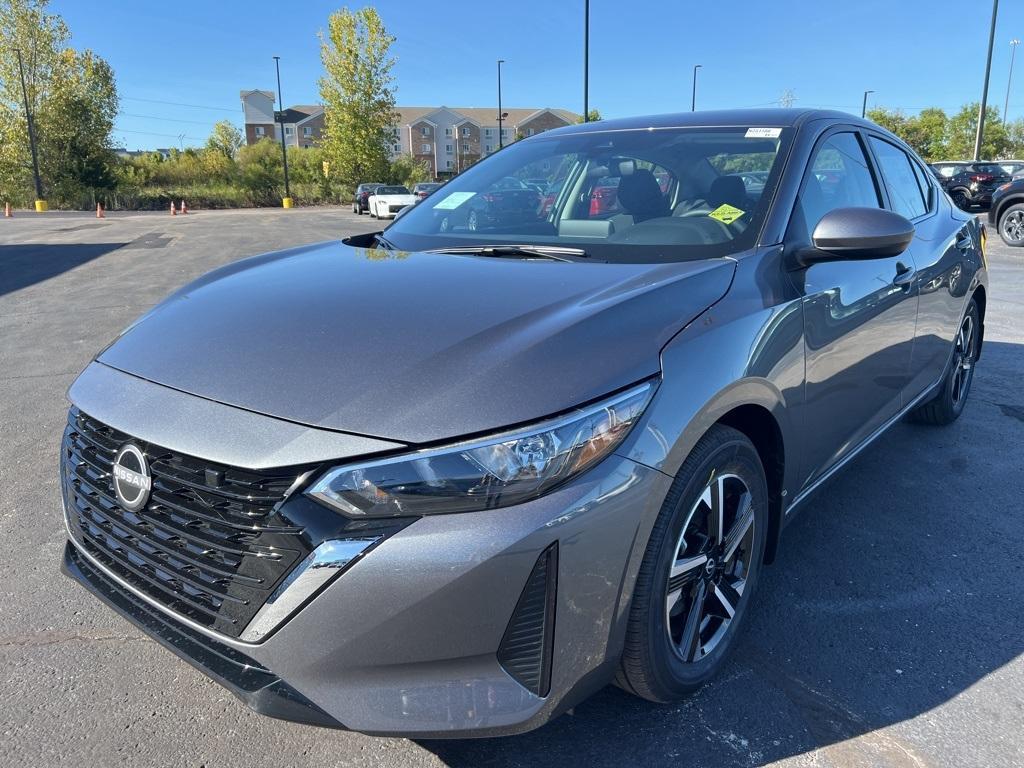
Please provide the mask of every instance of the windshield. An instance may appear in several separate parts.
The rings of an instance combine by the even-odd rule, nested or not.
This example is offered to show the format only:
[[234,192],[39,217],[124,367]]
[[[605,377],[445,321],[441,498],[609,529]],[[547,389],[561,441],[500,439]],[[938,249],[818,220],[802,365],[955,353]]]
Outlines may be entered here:
[[781,171],[783,148],[789,141],[789,128],[690,128],[593,132],[535,138],[513,144],[456,177],[389,227],[386,234],[392,246],[408,251],[513,244],[566,246],[584,250],[590,258],[612,261],[672,261],[728,255],[753,246]]
[[385,195],[395,195],[410,194],[409,190],[403,186],[382,186],[375,189],[375,194],[382,196]]

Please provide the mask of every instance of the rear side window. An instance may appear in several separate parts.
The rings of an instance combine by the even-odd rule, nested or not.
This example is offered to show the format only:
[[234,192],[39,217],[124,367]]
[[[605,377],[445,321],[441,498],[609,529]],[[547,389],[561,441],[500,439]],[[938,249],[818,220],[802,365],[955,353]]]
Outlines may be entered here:
[[861,144],[853,133],[843,132],[828,137],[817,149],[804,182],[799,203],[799,208],[807,228],[808,242],[819,220],[831,210],[848,207],[880,207],[880,202],[874,180]]
[[927,212],[926,200],[913,168],[911,159],[902,149],[886,141],[871,136],[870,141],[877,158],[894,211],[909,219],[921,216]]

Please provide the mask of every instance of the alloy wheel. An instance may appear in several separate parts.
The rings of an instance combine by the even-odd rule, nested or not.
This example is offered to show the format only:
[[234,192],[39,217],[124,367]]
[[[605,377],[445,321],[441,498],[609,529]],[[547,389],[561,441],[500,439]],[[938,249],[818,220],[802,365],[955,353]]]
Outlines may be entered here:
[[968,313],[964,318],[956,339],[951,385],[951,392],[954,404],[959,405],[964,401],[968,393],[973,373],[973,367],[976,349],[976,338],[975,323],[972,314]]
[[970,207],[968,199],[964,193],[959,191],[952,194],[952,199],[955,205],[962,210],[966,210]]
[[1009,240],[1015,242],[1019,242],[1024,241],[1024,210],[1013,210],[1006,214],[1002,223],[1002,229],[1004,237]]
[[678,540],[666,588],[666,627],[671,645],[683,662],[698,662],[712,652],[724,638],[743,599],[755,543],[755,517],[752,494],[744,481],[736,475],[726,474],[712,478],[690,511]]

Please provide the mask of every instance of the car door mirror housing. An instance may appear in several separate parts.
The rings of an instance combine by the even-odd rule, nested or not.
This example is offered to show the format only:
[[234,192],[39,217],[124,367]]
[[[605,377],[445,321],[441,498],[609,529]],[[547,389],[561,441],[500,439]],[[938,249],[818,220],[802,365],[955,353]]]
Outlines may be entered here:
[[812,237],[812,247],[802,250],[798,256],[802,265],[826,261],[886,258],[900,255],[909,247],[915,232],[914,225],[904,217],[888,210],[864,207],[851,207],[831,210],[822,217],[814,229]]

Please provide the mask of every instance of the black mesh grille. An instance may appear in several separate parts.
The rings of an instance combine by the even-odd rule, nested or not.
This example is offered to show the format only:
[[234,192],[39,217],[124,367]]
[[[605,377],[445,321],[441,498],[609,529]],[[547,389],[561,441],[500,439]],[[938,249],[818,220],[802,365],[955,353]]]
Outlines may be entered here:
[[[65,504],[72,537],[90,553],[117,575],[157,601],[203,625],[236,638],[283,577],[313,549],[303,530],[277,514],[277,506],[303,470],[296,468],[256,472],[210,463],[137,440],[72,409],[63,440],[61,458]],[[130,441],[145,453],[152,477],[152,492],[146,507],[134,513],[117,504],[110,473],[117,450]]]
[[551,660],[554,634],[555,604],[557,573],[557,542],[546,549],[540,556],[529,577],[504,634],[497,655],[499,662],[512,677],[529,690],[539,696],[546,696],[550,688]]

